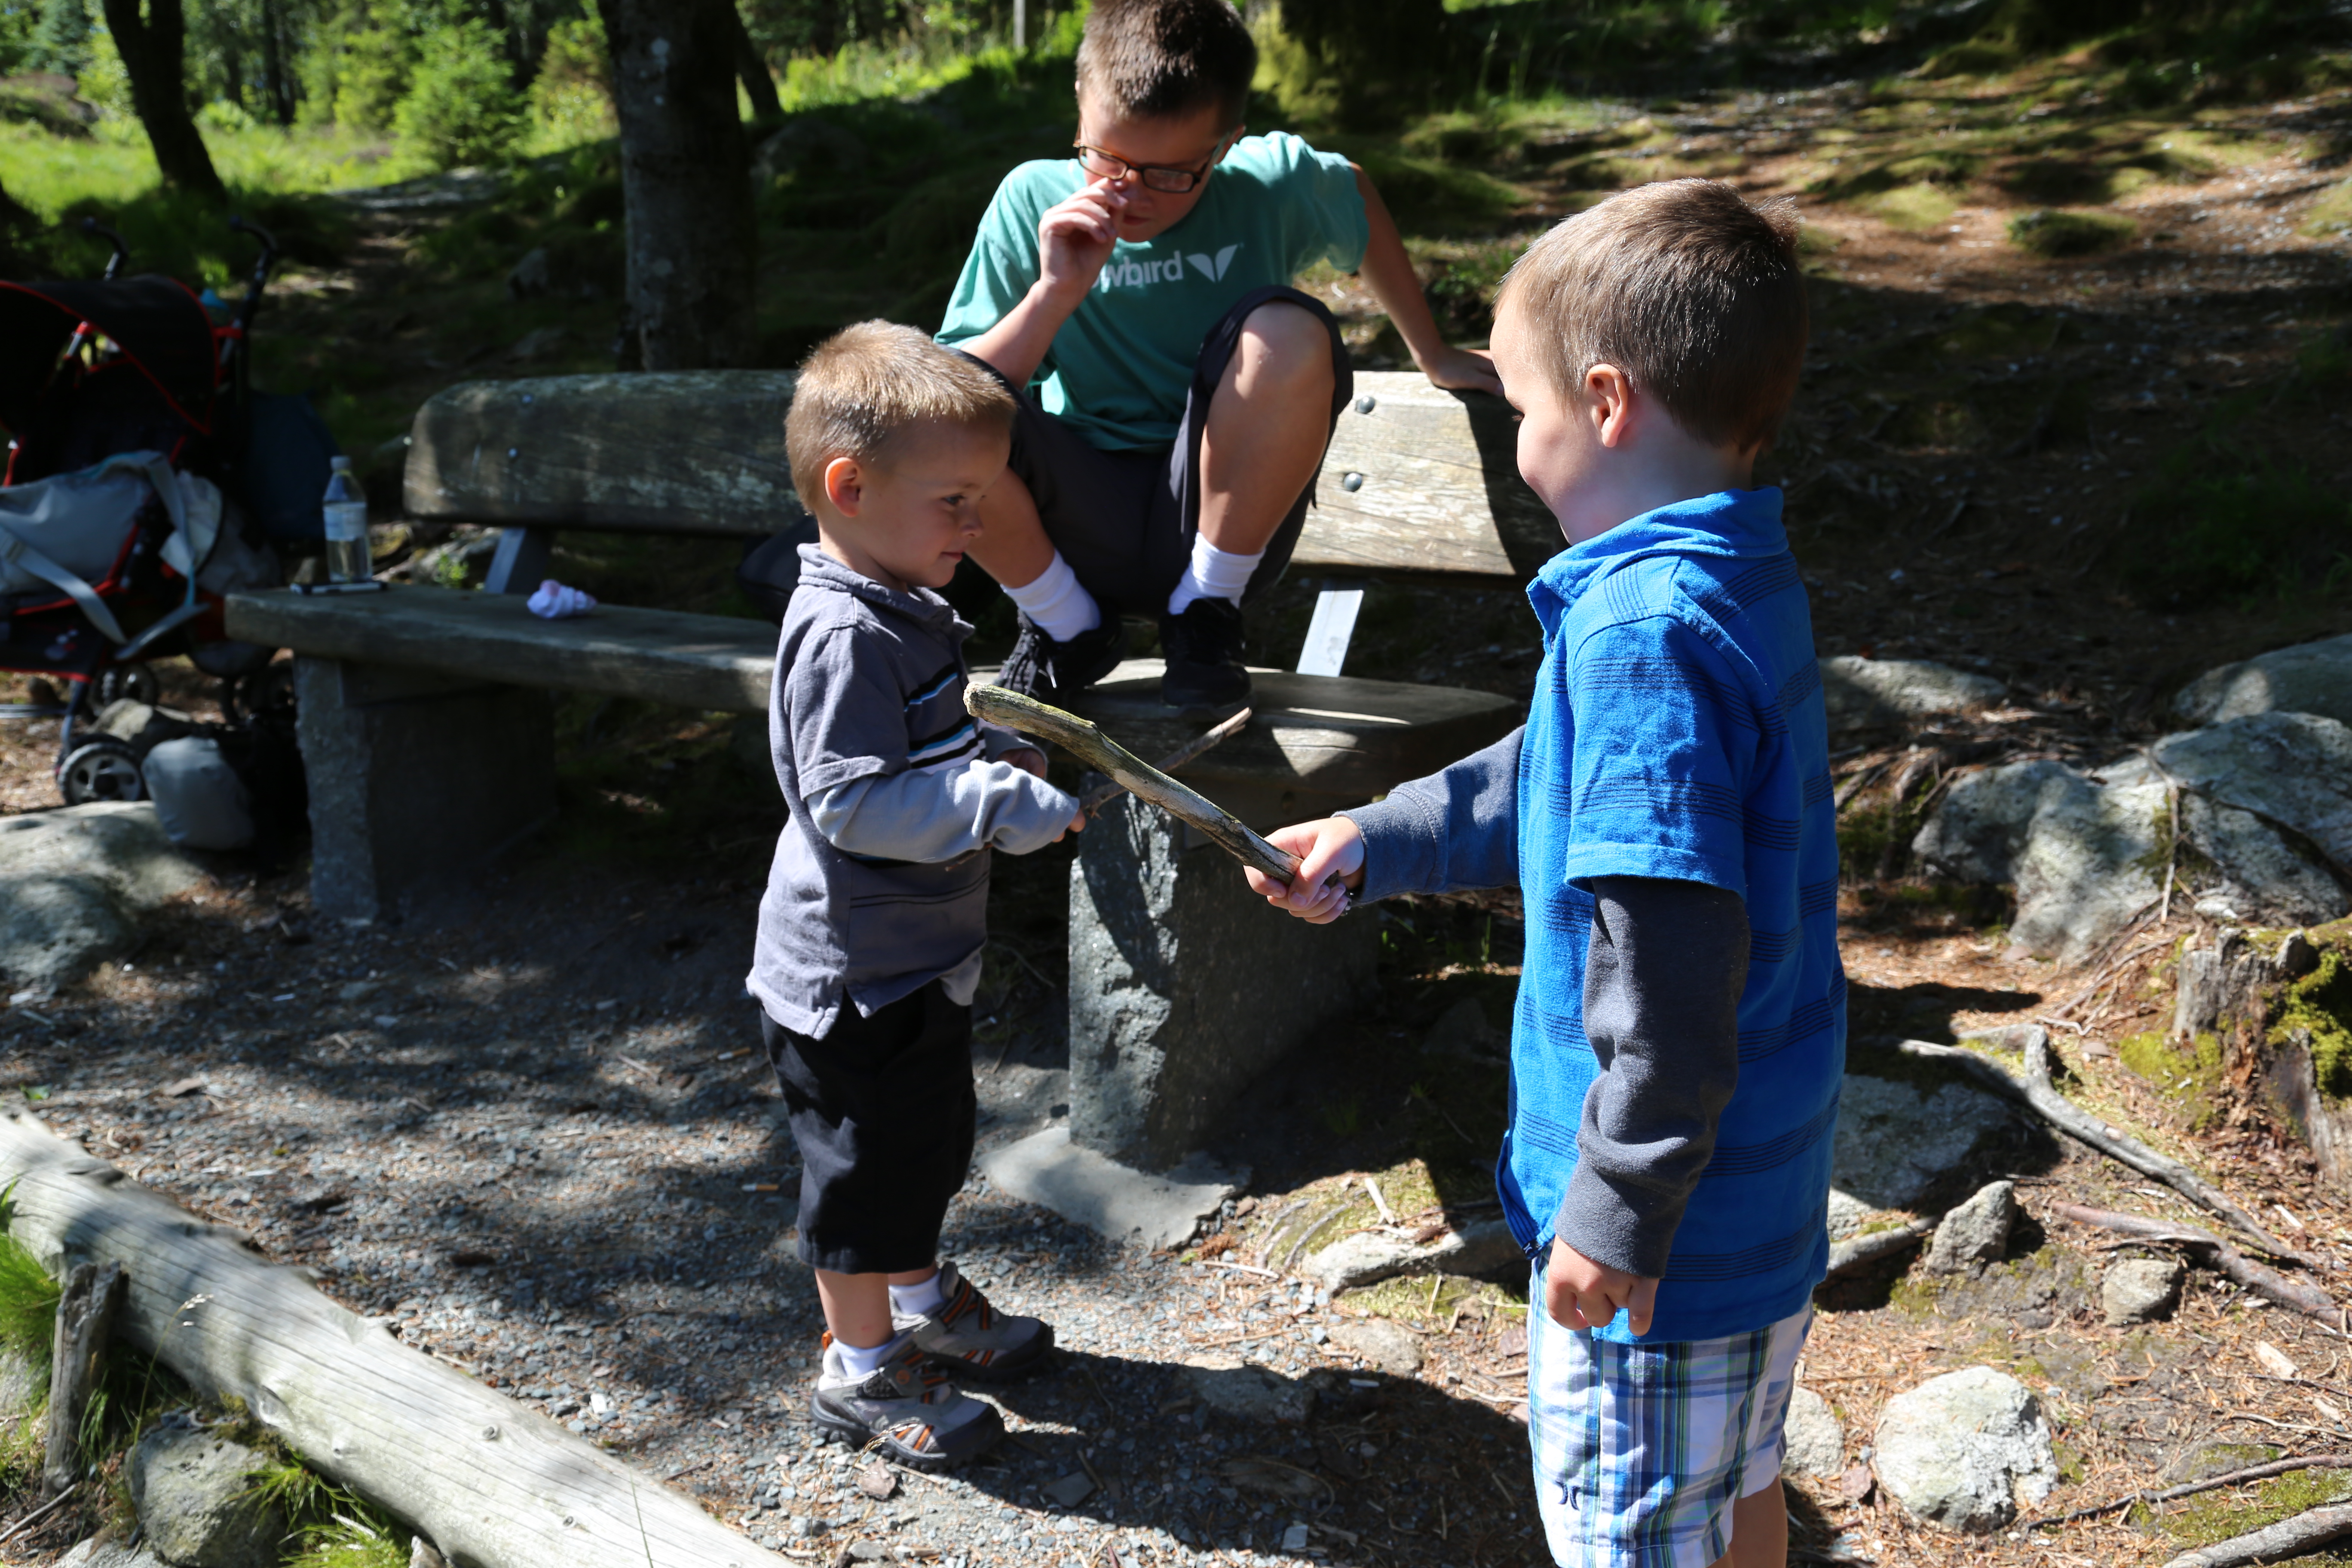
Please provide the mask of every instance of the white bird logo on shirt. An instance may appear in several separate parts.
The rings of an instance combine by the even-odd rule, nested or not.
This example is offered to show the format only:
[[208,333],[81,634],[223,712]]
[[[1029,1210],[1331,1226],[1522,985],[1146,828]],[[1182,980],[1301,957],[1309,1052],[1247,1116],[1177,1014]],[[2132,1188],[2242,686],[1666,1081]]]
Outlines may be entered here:
[[1214,281],[1223,279],[1240,245],[1228,245],[1219,250],[1213,258],[1205,253],[1190,253],[1185,259],[1205,278]]

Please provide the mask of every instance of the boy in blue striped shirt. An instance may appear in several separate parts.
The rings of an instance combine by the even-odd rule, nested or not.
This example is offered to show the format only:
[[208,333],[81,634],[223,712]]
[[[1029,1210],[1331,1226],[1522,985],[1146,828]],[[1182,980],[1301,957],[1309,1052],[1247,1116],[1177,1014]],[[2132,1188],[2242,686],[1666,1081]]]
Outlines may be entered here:
[[1506,1213],[1532,1265],[1528,1406],[1540,1509],[1555,1559],[1577,1568],[1781,1568],[1787,1523],[1778,1479],[1782,1426],[1826,1252],[1825,1205],[1844,1043],[1844,984],[1836,948],[1836,854],[1823,709],[1806,598],[1780,523],[1780,491],[1748,488],[1793,395],[1809,328],[1792,213],[1750,206],[1721,183],[1685,179],[1627,191],[1556,226],[1518,260],[1499,295],[1492,352],[1520,419],[1518,466],[1570,542],[1528,587],[1546,646],[1527,726],[1493,747],[1369,806],[1273,836],[1304,861],[1289,887],[1250,876],[1274,904],[1313,921],[1337,916],[1342,884],[1360,898],[1516,884],[1525,898],[1528,942],[1513,1030],[1510,1121],[1496,1174]]
[[950,1384],[1024,1376],[1045,1364],[1055,1338],[1040,1320],[1001,1314],[938,1253],[944,1216],[970,1166],[976,1128],[970,1008],[980,976],[992,849],[1030,852],[1084,825],[1076,799],[1044,780],[1045,757],[1012,732],[977,725],[964,710],[966,625],[939,595],[978,532],[981,499],[1006,470],[1013,397],[988,371],[912,328],[874,321],[844,329],[803,364],[785,432],[795,489],[816,517],[821,543],[801,546],[801,572],[782,627],[771,704],[771,752],[787,814],[769,877],[748,982],[802,1159],[798,1253],[813,1268],[828,1329],[811,1414],[826,1435],[919,1469],[943,1469],[985,1450],[1003,1434],[996,1410]]

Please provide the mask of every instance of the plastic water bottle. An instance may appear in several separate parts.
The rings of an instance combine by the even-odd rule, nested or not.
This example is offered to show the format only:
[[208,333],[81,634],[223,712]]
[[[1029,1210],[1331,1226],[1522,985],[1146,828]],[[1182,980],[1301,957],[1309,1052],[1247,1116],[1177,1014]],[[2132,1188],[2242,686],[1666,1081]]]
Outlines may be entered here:
[[367,531],[368,512],[363,489],[346,455],[332,458],[332,470],[323,500],[326,560],[329,580],[337,584],[364,582],[372,577],[372,564]]

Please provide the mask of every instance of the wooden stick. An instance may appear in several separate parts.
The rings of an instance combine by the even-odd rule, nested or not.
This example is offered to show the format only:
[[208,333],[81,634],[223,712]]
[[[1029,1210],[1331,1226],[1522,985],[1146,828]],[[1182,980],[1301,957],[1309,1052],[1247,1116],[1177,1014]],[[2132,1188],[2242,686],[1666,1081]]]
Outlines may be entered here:
[[2132,1236],[2150,1242],[2180,1246],[2210,1253],[2213,1264],[2236,1282],[2273,1301],[2331,1324],[2336,1321],[2337,1304],[2315,1287],[2294,1280],[2252,1261],[2223,1240],[2203,1230],[2137,1215],[2055,1201],[2049,1211],[2062,1218]]
[[[1171,773],[1239,731],[1253,717],[1254,710],[1245,707],[1160,760],[1156,766],[1162,773]],[[1090,816],[1128,787],[1114,779],[1099,786],[1082,798],[1081,806]]]
[[2248,1564],[2277,1562],[2302,1556],[2352,1531],[2352,1503],[2339,1503],[2315,1508],[2269,1527],[2186,1552],[2169,1561],[2163,1568],[2242,1568]]
[[14,1525],[0,1532],[0,1543],[4,1543],[23,1533],[58,1510],[78,1489],[79,1482],[76,1481],[56,1496],[41,1505]]
[[1832,1244],[1825,1278],[1835,1278],[1857,1270],[1869,1264],[1916,1247],[1936,1229],[1937,1220],[1915,1218],[1893,1228],[1856,1237]]
[[126,1284],[119,1264],[79,1264],[68,1272],[55,1315],[50,1392],[47,1418],[44,1480],[51,1491],[61,1491],[79,1479],[80,1430],[90,1397],[97,1388],[106,1341]]
[[973,683],[966,688],[965,705],[973,717],[1054,742],[1143,799],[1199,829],[1234,858],[1272,879],[1287,883],[1297,876],[1298,859],[1270,843],[1205,797],[1139,759],[1102,733],[1095,723],[1002,688]]
[[2352,1454],[2334,1453],[2285,1458],[2236,1470],[2157,1492],[2139,1491],[2113,1501],[2079,1509],[2063,1515],[2037,1519],[2016,1528],[2027,1531],[2066,1524],[2144,1504],[2158,1505],[2215,1489],[2313,1468],[2352,1468]]
[[2048,1071],[2047,1034],[2037,1027],[2024,1053],[2025,1076],[2021,1080],[1988,1058],[1969,1049],[1907,1039],[1896,1042],[1895,1049],[1911,1057],[1951,1063],[2001,1097],[2028,1107],[2061,1131],[2120,1163],[2161,1182],[2242,1232],[2269,1254],[2309,1267],[2310,1260],[2270,1234],[2252,1215],[2180,1163],[2161,1154],[2125,1134],[2109,1131],[2103,1122],[2073,1104],[2054,1089]]

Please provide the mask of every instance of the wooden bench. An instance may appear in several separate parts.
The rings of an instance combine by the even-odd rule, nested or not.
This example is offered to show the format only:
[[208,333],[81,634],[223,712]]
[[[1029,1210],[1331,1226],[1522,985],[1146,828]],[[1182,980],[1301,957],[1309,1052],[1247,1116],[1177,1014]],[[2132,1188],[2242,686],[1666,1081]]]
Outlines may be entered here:
[[[300,734],[312,800],[314,906],[330,916],[386,919],[428,888],[467,877],[552,815],[552,690],[588,690],[712,711],[766,711],[775,637],[766,623],[614,605],[565,622],[530,616],[522,597],[545,574],[551,531],[575,527],[656,533],[767,535],[799,513],[780,441],[789,374],[690,373],[471,384],[443,392],[419,410],[405,472],[409,516],[503,527],[488,593],[403,585],[377,595],[237,594],[227,605],[230,636],[295,651]],[[1082,837],[1071,888],[1071,1138],[1156,1167],[1194,1148],[1237,1092],[1305,1033],[1348,1008],[1372,977],[1376,921],[1310,929],[1265,910],[1227,861],[1155,811],[1114,806]],[[1366,374],[1333,442],[1294,571],[1437,573],[1487,581],[1521,578],[1559,547],[1556,527],[1517,478],[1508,411],[1491,399],[1441,393],[1418,376]],[[1181,773],[1259,827],[1358,804],[1490,742],[1519,721],[1517,706],[1491,693],[1269,669],[1256,672],[1254,722]],[[1158,661],[1127,663],[1076,705],[1141,754],[1171,751],[1201,726],[1158,703]],[[1337,671],[1345,642],[1344,595],[1309,636],[1313,668]]]

